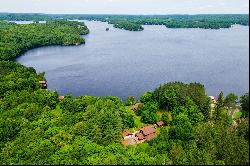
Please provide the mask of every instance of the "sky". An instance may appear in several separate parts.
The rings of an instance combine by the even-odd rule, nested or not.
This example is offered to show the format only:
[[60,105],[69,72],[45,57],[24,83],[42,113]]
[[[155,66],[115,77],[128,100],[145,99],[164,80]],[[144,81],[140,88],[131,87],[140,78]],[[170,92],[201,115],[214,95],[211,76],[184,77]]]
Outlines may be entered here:
[[0,12],[5,12],[32,13],[45,13],[80,14],[236,14],[249,14],[249,0],[0,0]]

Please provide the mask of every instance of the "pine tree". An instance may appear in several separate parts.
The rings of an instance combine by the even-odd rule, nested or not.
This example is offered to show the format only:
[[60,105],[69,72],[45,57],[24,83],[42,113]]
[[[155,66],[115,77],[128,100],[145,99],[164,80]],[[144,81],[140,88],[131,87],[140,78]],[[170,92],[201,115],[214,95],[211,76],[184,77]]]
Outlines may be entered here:
[[218,98],[215,109],[216,116],[215,119],[218,120],[220,119],[222,109],[224,108],[224,95],[222,91],[221,91],[218,97]]

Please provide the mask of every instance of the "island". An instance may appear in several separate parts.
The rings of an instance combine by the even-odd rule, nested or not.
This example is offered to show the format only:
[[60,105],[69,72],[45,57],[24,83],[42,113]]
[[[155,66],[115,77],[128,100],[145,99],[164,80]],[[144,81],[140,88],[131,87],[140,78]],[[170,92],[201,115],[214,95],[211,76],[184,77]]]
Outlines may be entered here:
[[[69,94],[63,96],[56,91],[46,89],[48,83],[43,72],[38,74],[34,68],[21,65],[21,64],[12,60],[24,52],[37,47],[52,45],[68,46],[86,42],[80,35],[89,33],[88,28],[83,24],[75,21],[53,20],[59,15],[15,15],[14,19],[47,19],[47,24],[36,23],[25,25],[19,25],[5,21],[0,21],[0,163],[4,165],[16,164],[24,165],[32,164],[51,165],[58,164],[73,165],[144,165],[148,164],[165,165],[180,164],[191,165],[211,165],[215,164],[222,165],[236,164],[249,165],[249,92],[239,97],[239,105],[237,105],[238,96],[231,92],[226,97],[221,91],[215,98],[207,96],[204,85],[196,82],[191,83],[173,82],[163,83],[154,90],[146,92],[138,99],[130,95],[125,102],[115,96],[89,96],[85,95],[74,97]],[[217,23],[210,22],[218,17],[206,16],[210,23],[205,20],[201,20],[196,24],[192,25],[192,18],[187,17],[185,21],[176,21],[163,22],[170,27],[196,27],[200,25],[204,27],[227,27],[234,23],[247,24],[243,21],[245,17],[240,15],[222,21],[223,16]],[[113,26],[130,30],[142,30],[140,23],[150,23],[150,19],[144,20],[132,18],[131,22],[119,21]],[[13,15],[1,14],[0,19],[8,19]],[[151,22],[153,24],[160,23],[162,19]],[[68,18],[76,17],[85,18],[82,16],[68,16]]]

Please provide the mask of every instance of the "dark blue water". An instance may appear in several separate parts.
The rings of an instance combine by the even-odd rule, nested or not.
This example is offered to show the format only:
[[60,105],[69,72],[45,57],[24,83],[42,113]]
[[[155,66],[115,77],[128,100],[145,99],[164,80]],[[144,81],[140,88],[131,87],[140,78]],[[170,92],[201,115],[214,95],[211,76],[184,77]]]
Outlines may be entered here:
[[[212,30],[198,29],[169,29],[163,26],[144,26],[145,30],[140,32],[132,32],[114,28],[110,24],[99,22],[89,22],[85,21],[90,30],[90,34],[86,35],[86,45],[64,47],[58,46],[44,47],[31,50],[16,60],[25,65],[34,67],[39,72],[45,71],[49,89],[56,90],[63,95],[71,92],[74,96],[83,95],[89,95],[102,96],[113,95],[118,96],[124,99],[131,95],[138,97],[146,91],[153,90],[161,83],[173,81],[181,81],[186,83],[195,82],[199,82],[205,85],[207,94],[216,96],[221,90],[225,93],[234,92],[239,95],[241,95],[249,90],[249,27],[236,25],[229,29]],[[105,31],[106,27],[110,27],[110,31]]]

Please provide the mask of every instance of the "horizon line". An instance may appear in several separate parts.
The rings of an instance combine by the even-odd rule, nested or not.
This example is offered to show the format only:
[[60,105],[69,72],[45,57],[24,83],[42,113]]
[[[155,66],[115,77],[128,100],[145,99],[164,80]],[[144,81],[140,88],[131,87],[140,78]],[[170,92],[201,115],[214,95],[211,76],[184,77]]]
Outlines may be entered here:
[[127,14],[123,13],[115,14],[109,13],[103,14],[105,13],[98,13],[100,14],[96,13],[43,13],[29,12],[31,13],[27,12],[0,12],[0,14],[39,14],[54,15],[52,14],[57,15],[61,15],[59,14],[64,15],[143,15],[148,16],[157,15],[161,16],[161,15],[165,16],[163,15],[249,15],[249,13],[198,13],[194,14],[196,13],[191,14],[185,13],[187,14],[180,13],[158,14]]

